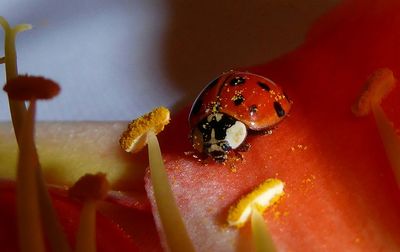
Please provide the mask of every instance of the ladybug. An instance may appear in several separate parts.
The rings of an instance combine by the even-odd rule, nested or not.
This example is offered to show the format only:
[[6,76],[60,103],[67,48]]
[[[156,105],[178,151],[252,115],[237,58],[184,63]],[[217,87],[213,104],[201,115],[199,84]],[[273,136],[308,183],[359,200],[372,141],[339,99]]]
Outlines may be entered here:
[[280,87],[272,81],[262,76],[247,72],[229,71],[221,75],[207,85],[194,102],[190,112],[189,119],[190,126],[192,130],[190,137],[194,148],[198,151],[212,157],[216,162],[223,162],[227,160],[228,154],[231,150],[239,150],[244,143],[248,133],[264,132],[268,132],[286,116],[290,110],[292,103],[284,93]]

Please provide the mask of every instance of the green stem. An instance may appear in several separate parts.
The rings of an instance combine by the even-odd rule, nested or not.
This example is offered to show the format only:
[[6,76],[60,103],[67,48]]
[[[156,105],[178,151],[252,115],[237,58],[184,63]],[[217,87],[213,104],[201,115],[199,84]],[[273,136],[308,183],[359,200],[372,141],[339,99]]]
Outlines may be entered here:
[[[33,149],[30,153],[31,156],[25,158],[31,158],[30,164],[34,165],[35,171],[31,178],[36,178],[36,187],[34,193],[39,195],[34,199],[39,200],[33,204],[39,203],[40,207],[40,211],[44,227],[48,235],[50,244],[54,251],[70,252],[70,249],[67,240],[58,221],[56,213],[52,205],[49,193],[42,175],[37,153],[36,147],[33,143]],[[23,31],[31,29],[31,25],[27,24],[19,24],[12,28],[4,18],[0,16],[0,22],[5,34],[5,57],[2,58],[2,62],[5,63],[6,77],[7,81],[18,76],[17,61],[17,57],[15,45],[15,39],[17,34]],[[27,115],[26,107],[24,102],[9,99],[9,106],[15,134],[20,152],[25,147],[27,139],[22,139],[22,132],[26,130],[23,123]],[[22,171],[17,174],[17,186],[23,187],[25,185],[20,185],[21,179],[19,179],[20,174],[25,173]],[[29,198],[28,203],[32,198],[26,192],[25,194],[16,197],[21,197],[21,202],[23,197]],[[30,211],[30,207],[18,210],[19,211]],[[33,130],[34,120],[32,123],[32,132]],[[29,235],[29,231],[25,231],[26,234]],[[34,137],[34,133],[32,133],[32,140]]]
[[41,219],[43,223],[43,226],[49,241],[51,247],[53,251],[66,252],[70,252],[71,250],[66,237],[63,231],[61,224],[59,223],[57,214],[52,204],[49,192],[43,177],[41,168],[39,163],[38,165],[39,169],[36,169],[36,177],[38,190],[39,202],[41,213]]
[[381,138],[384,145],[385,151],[394,173],[398,186],[400,186],[400,139],[388,118],[386,116],[384,112],[379,104],[371,104],[372,110],[378,129]]
[[168,245],[170,251],[180,251],[187,252],[194,251],[194,249],[181,216],[169,183],[168,177],[164,165],[158,141],[156,136],[153,132],[149,132],[147,136],[148,138],[148,149],[151,179],[158,211],[166,238]]
[[35,159],[36,153],[33,136],[34,134],[34,126],[35,106],[36,102],[32,101],[28,109],[26,118],[21,131],[21,141],[25,144],[21,145],[18,162],[17,177],[17,205],[18,227],[20,250],[24,252],[29,251],[37,252],[45,250],[41,224],[39,201],[38,199],[37,182],[35,178],[36,163]]
[[251,221],[252,233],[253,241],[255,248],[256,252],[272,252],[276,251],[273,241],[269,233],[264,219],[260,213],[257,209],[253,208],[252,212]]
[[83,205],[81,212],[80,222],[78,231],[77,235],[76,246],[76,252],[96,252],[96,238],[95,234],[96,226],[96,200],[87,200]]

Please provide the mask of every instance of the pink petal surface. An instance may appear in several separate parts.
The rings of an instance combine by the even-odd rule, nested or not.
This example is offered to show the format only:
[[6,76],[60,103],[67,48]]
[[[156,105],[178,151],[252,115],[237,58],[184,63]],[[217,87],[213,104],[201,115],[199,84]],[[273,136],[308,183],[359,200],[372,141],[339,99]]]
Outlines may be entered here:
[[[182,111],[173,119],[170,127],[163,133],[160,142],[171,184],[189,233],[198,251],[233,251],[239,249],[247,250],[250,245],[248,225],[241,230],[226,227],[227,209],[242,196],[267,178],[276,177],[286,182],[286,196],[264,215],[278,249],[284,251],[395,251],[400,249],[400,234],[398,230],[400,223],[400,194],[372,118],[356,118],[351,114],[350,107],[357,97],[367,77],[379,67],[390,67],[395,73],[399,73],[400,28],[400,3],[393,1],[346,1],[315,24],[304,46],[268,64],[248,69],[253,72],[264,75],[281,84],[294,102],[290,116],[275,129],[272,135],[250,137],[251,149],[243,155],[244,161],[223,165],[201,162],[186,153],[192,151],[187,135],[191,132],[187,125],[188,110]],[[384,103],[384,107],[396,127],[400,122],[400,89],[396,88]],[[160,225],[150,183],[147,177],[146,186],[159,230]]]

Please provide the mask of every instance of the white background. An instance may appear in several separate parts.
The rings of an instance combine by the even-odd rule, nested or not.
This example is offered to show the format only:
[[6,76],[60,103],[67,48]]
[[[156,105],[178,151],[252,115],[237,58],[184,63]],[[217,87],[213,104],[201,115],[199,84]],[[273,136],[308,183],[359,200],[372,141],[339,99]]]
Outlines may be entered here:
[[[207,82],[223,71],[238,67],[263,63],[285,52],[293,49],[301,43],[311,23],[339,0],[242,0],[202,0],[198,1],[172,0],[52,0],[0,0],[0,14],[9,20],[10,24],[31,23],[35,29],[20,34],[17,39],[19,73],[45,76],[59,82],[62,88],[60,96],[49,102],[41,102],[38,107],[38,120],[130,120],[160,104],[176,110],[191,102]],[[9,120],[8,105],[5,94],[0,93],[0,121]],[[0,39],[1,48],[4,36],[1,32]],[[5,77],[1,70],[0,77],[3,81]],[[4,54],[2,47],[0,53]]]

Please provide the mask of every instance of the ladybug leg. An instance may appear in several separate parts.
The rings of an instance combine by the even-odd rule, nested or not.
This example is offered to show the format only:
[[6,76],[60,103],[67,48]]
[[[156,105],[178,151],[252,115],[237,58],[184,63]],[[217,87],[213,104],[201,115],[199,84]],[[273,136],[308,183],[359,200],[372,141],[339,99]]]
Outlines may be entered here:
[[255,131],[257,130],[255,130],[250,131],[248,132],[252,135],[270,135],[272,134],[274,129],[276,128],[274,127],[269,128],[260,130]]
[[266,129],[261,131],[260,134],[265,135],[271,135],[273,131],[273,128],[269,128],[271,129]]
[[202,153],[195,151],[188,151],[183,153],[187,156],[190,156],[198,161],[203,163],[204,162],[208,162],[206,161],[210,159],[210,156],[204,153]]
[[228,164],[231,166],[235,166],[235,163],[239,161],[239,162],[243,161],[244,158],[243,157],[242,153],[237,150],[239,149],[236,149],[232,151],[229,156],[228,160]]
[[236,153],[240,154],[240,152],[246,152],[250,149],[251,145],[251,144],[245,141],[244,143],[243,143],[237,148],[235,150]]

